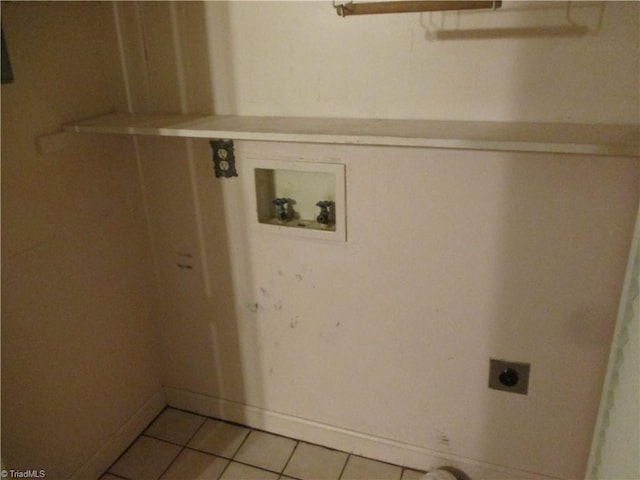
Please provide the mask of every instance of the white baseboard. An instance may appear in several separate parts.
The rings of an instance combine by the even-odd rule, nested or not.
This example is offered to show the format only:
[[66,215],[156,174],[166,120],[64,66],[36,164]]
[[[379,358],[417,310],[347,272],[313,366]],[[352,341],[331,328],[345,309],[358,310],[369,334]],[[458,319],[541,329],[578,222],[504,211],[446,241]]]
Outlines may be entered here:
[[165,386],[166,399],[169,406],[220,419],[238,423],[255,428],[375,459],[420,470],[428,471],[444,466],[451,466],[463,470],[472,480],[494,480],[498,479],[521,480],[549,480],[555,478],[530,472],[495,465],[451,454],[434,451],[427,448],[342,428],[253,406]]
[[105,471],[123,452],[144,430],[153,419],[163,410],[166,405],[164,391],[158,390],[126,423],[107,439],[104,445],[83,465],[71,476],[71,480],[75,480],[98,479]]

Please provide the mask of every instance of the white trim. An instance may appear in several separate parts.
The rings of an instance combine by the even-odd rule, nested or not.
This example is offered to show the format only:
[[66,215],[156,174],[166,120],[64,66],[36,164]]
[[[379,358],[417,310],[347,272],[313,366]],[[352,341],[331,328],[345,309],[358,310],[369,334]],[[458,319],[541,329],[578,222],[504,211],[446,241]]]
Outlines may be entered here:
[[463,471],[474,480],[504,478],[515,480],[547,480],[555,478],[521,470],[494,465],[456,455],[434,451],[424,447],[343,428],[258,407],[170,387],[164,387],[168,405],[173,407],[224,420],[238,423],[262,430],[391,463],[421,470],[433,470],[442,466],[453,466]]
[[71,476],[71,480],[84,480],[88,478],[99,478],[105,471],[144,430],[155,417],[163,410],[166,405],[165,396],[163,390],[159,390],[154,393],[150,399],[146,401],[138,411],[117,430],[106,439],[102,447]]

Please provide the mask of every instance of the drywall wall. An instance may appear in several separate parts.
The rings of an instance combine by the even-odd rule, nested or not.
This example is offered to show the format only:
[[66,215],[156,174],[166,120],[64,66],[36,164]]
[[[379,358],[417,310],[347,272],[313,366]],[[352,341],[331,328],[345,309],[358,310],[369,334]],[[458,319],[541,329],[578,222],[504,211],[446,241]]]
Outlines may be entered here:
[[[65,135],[45,137],[59,131],[62,123],[126,107],[112,8],[108,2],[10,2],[2,4],[2,25],[15,75],[15,83],[2,86],[2,464],[12,470],[44,470],[49,478],[97,478],[163,406],[155,336],[150,320],[150,252],[132,139]],[[50,153],[40,154],[35,140],[43,135],[42,144]]]
[[338,17],[329,2],[212,2],[206,6],[216,113],[235,113],[247,115],[278,115],[475,120],[549,121],[599,123],[637,123],[640,107],[638,81],[640,72],[639,5],[635,2],[535,2],[505,1],[497,11],[483,11]]
[[[138,141],[162,302],[157,319],[162,338],[163,380],[169,403],[394,461],[428,469],[438,461],[476,469],[475,478],[578,478],[584,475],[638,198],[638,160],[572,156],[236,142],[239,178],[214,179],[207,142],[147,137]],[[215,113],[371,116],[508,120],[636,121],[637,65],[623,50],[633,50],[638,26],[627,18],[638,8],[628,4],[606,5],[595,32],[575,39],[543,36],[520,38],[521,31],[501,31],[500,37],[456,43],[420,40],[421,57],[398,56],[393,42],[423,30],[420,16],[371,20],[337,18],[328,2],[158,3],[143,2],[121,5],[119,18],[134,107],[138,111],[206,111],[213,101]],[[345,163],[347,183],[347,243],[324,243],[254,230],[249,190],[254,183],[243,158]],[[532,363],[530,395],[518,396],[487,389],[489,357]],[[602,64],[619,73],[618,90],[600,84]],[[336,23],[360,43],[338,42],[328,26]],[[477,72],[478,62],[466,49],[488,62],[497,73]],[[352,81],[366,79],[360,97]],[[548,87],[553,78],[562,95]],[[326,71],[327,86],[316,77]],[[578,53],[578,63],[563,64]]]
[[[305,241],[293,235],[271,234],[254,228],[255,214],[247,196],[253,176],[240,162],[239,178],[223,182],[225,216],[231,252],[235,317],[214,318],[219,338],[236,337],[238,342],[219,346],[222,358],[239,358],[242,369],[242,390],[225,386],[200,393],[325,425],[390,440],[463,459],[472,459],[504,467],[561,478],[579,478],[584,474],[638,197],[638,162],[633,159],[610,159],[405,149],[355,148],[237,143],[238,157],[344,162],[347,166],[347,244]],[[489,357],[532,363],[530,393],[525,397],[487,389]],[[182,377],[169,378],[166,384],[191,391]],[[204,336],[203,327],[181,325],[182,335],[191,327],[194,337]],[[207,225],[215,214],[204,201],[203,222]],[[219,253],[205,242],[205,251],[212,263]],[[207,190],[206,168],[197,187]],[[389,157],[393,159],[393,174],[388,169]],[[171,350],[185,348],[176,341]]]

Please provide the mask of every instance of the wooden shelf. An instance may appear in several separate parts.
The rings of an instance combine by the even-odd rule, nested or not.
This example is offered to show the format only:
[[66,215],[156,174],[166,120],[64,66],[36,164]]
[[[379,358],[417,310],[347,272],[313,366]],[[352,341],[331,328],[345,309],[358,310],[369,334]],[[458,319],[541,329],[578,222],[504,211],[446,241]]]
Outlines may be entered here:
[[546,123],[435,121],[427,120],[348,119],[338,118],[225,116],[172,115],[156,114],[121,114],[115,113],[64,125],[65,132],[146,135],[178,137],[310,143],[410,147],[500,151],[536,152],[613,156],[640,156],[640,125],[597,125]]

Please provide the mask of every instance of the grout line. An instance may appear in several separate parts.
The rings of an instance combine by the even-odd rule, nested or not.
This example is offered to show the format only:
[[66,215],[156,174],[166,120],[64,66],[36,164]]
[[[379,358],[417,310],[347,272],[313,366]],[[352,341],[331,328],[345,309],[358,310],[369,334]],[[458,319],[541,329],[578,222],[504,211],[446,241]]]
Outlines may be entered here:
[[266,468],[246,463],[241,461],[234,460],[230,463],[236,463],[251,467],[252,468],[260,470],[264,472],[266,472],[281,476],[281,474],[280,473],[273,470],[266,469]]
[[250,436],[252,431],[253,433],[253,429],[251,428],[248,433],[244,436],[244,438],[236,450],[231,457],[231,461],[232,460],[237,457],[236,456],[245,443],[247,443],[248,438],[249,440],[249,434]]
[[185,446],[184,448],[191,450],[195,452],[201,453],[206,455],[218,457],[227,460],[231,461],[235,461],[238,463],[243,463],[245,462],[240,462],[232,459],[234,458],[227,456],[226,456],[219,454],[213,453],[209,451],[203,450],[189,446]]
[[[213,453],[195,448],[185,445],[183,449],[194,451],[211,456],[228,460],[229,462],[221,474],[222,476],[231,463],[237,463],[281,476],[293,454],[299,442],[296,440],[296,446],[289,457],[282,470],[282,471],[271,470],[267,468],[243,461],[239,460],[235,458],[246,442],[253,431],[258,431],[255,429],[250,429],[243,441],[233,455],[229,457]],[[198,432],[196,431],[191,438]],[[198,429],[202,428],[202,424]],[[167,443],[173,443],[172,441]]]
[[266,472],[271,473],[278,475],[282,475],[280,473],[273,470],[266,469],[266,468],[247,463],[242,461],[234,460],[230,460],[229,464],[234,463],[236,463],[250,467]]
[[[106,474],[113,475],[120,478],[126,478],[128,477],[123,477],[110,471],[113,466],[117,464],[128,451],[130,451],[131,447],[143,437],[156,441],[166,443],[172,445],[181,447],[180,451],[169,464],[170,466],[180,454],[185,447],[179,444],[149,435],[145,435],[144,431],[134,439],[131,443],[122,453],[108,468],[101,476],[101,477]],[[146,430],[153,422],[153,421],[144,429]],[[161,473],[161,475],[165,473],[166,469]],[[155,418],[157,419],[160,414]]]
[[[255,468],[271,473],[278,474],[276,475],[282,476],[285,468],[292,456],[294,451],[297,447],[298,441],[296,441],[296,445],[295,447],[281,471],[270,470],[270,469],[243,461],[239,460],[235,458],[244,445],[247,441],[252,432],[256,431],[269,434],[276,436],[280,435],[271,434],[272,433],[252,428],[251,428],[249,433],[248,433],[243,441],[234,454],[230,462],[234,462]],[[282,438],[288,438],[284,437],[280,436]]]
[[[210,456],[228,460],[228,463],[222,471],[218,479],[219,480],[232,463],[237,463],[271,473],[278,475],[280,478],[285,475],[285,471],[299,447],[303,443],[333,451],[348,454],[337,480],[341,480],[343,476],[350,458],[356,456],[369,460],[382,463],[400,468],[400,480],[406,471],[420,471],[403,466],[379,460],[373,458],[354,455],[346,451],[333,448],[270,432],[262,429],[254,428],[238,423],[207,416],[167,405],[147,426],[143,431],[124,451],[109,467],[102,475],[108,474],[127,480],[127,478],[110,472],[110,468],[118,462],[130,449],[132,445],[142,437],[145,437],[182,448],[161,474],[159,478],[164,475],[177,459],[185,450],[189,450],[201,453]],[[280,472],[234,459],[247,441],[252,432],[255,431],[295,441],[295,446]],[[206,424],[207,420],[211,420],[228,424],[247,429],[248,431],[240,445],[230,457],[213,453],[188,446],[189,443]],[[160,438],[145,433],[150,426],[168,409],[171,409],[192,415],[197,416],[202,418],[202,422],[187,441],[183,444]],[[297,478],[288,475],[291,478]]]
[[202,428],[206,422],[207,418],[208,417],[201,417],[203,418],[202,421],[198,427],[189,438],[185,443],[185,445],[183,446],[187,447],[187,446],[196,435]]
[[409,468],[402,465],[396,464],[370,457],[368,457],[361,455],[354,454],[350,454],[350,456],[353,456],[361,458],[366,460],[370,460],[379,463],[399,468],[402,470],[406,469],[409,470],[420,471],[418,470]]
[[231,464],[236,463],[260,470],[266,472],[275,474],[281,477],[283,472],[274,471],[267,468],[235,459],[237,455],[247,441],[252,432],[256,430],[251,428],[247,435],[245,437],[243,441],[232,456],[231,458],[220,455],[214,454],[200,450],[190,447],[184,447],[192,450],[197,451],[205,454],[229,460],[228,464],[225,467],[218,478],[219,479],[222,477]]
[[[149,438],[154,438],[144,434],[144,433],[149,427],[161,414],[166,408],[166,407],[145,427],[145,428],[127,447],[109,466],[101,476],[107,474],[115,475],[109,471],[131,448],[141,437],[146,436]],[[127,478],[125,477],[119,477],[122,478]]]
[[187,447],[182,446],[182,447],[178,453],[173,459],[161,473],[157,478],[157,480],[160,480],[176,461],[185,449]]
[[147,434],[143,432],[143,434],[141,434],[139,438],[144,437],[151,439],[156,440],[180,447],[184,447],[187,446],[180,443],[177,443],[173,441],[164,439],[163,438],[152,436],[154,435]]
[[218,476],[216,480],[218,480],[223,477],[224,474],[229,467],[232,463],[232,460],[229,460],[227,464],[221,472],[219,476]]
[[295,445],[292,451],[284,465],[281,472],[280,473],[281,477],[284,473],[286,469],[298,448],[300,441],[296,440],[295,441]]
[[240,444],[236,450],[233,454],[231,459],[234,460],[237,455],[239,451],[240,451],[247,441],[253,430],[254,429],[250,429],[250,430],[245,436],[243,440]]
[[404,477],[405,472],[416,472],[422,475],[424,475],[428,472],[412,468],[406,467],[402,467],[401,475],[399,480],[402,480]]
[[352,455],[349,453],[340,473],[337,480],[341,480],[343,475],[345,471],[350,458],[351,458]]
[[165,406],[149,423],[145,428],[141,434],[139,436],[145,435],[145,433],[149,428],[152,424],[154,424],[158,419],[169,407],[167,406]]
[[109,475],[118,478],[118,479],[129,480],[131,480],[127,478],[129,477],[125,477],[117,474],[111,473],[107,471],[108,472],[104,472],[99,478],[99,480],[103,478],[105,475]]
[[[237,463],[271,473],[278,475],[283,474],[277,471],[268,469],[257,465],[234,459],[236,452],[233,457],[226,456],[219,454],[185,445],[178,444],[167,440],[165,440],[147,435],[140,435],[151,439],[161,441],[176,446],[182,447],[178,455],[179,456],[184,450],[188,450],[206,455],[212,457],[223,459],[229,462],[225,470],[232,463]],[[169,466],[176,460],[174,459]],[[166,473],[166,470],[161,473]],[[106,473],[111,473],[107,471]]]

